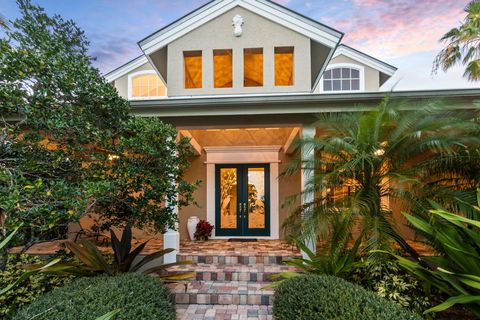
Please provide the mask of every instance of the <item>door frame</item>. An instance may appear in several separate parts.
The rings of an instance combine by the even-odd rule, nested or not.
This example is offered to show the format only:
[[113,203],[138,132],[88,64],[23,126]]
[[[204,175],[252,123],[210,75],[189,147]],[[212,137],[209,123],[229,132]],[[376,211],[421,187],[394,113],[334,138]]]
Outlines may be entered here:
[[279,215],[279,182],[278,178],[279,174],[279,152],[283,146],[237,146],[215,147],[204,147],[206,154],[206,190],[207,188],[206,211],[207,221],[214,225],[216,220],[216,192],[215,165],[220,164],[270,164],[270,199],[269,203],[270,211],[270,236],[216,236],[214,227],[212,234],[212,239],[226,239],[238,237],[243,238],[266,239],[279,239],[280,234]]
[[[215,199],[215,224],[216,235],[228,237],[250,237],[248,236],[259,237],[270,236],[270,163],[252,163],[246,164],[242,163],[240,164],[215,164],[215,188],[216,192]],[[238,212],[238,200],[241,199],[242,203],[246,202],[248,204],[248,168],[264,168],[264,178],[265,206],[264,210],[265,218],[265,227],[260,229],[253,229],[248,228],[248,212],[247,215],[247,219],[241,219],[242,214]],[[224,168],[232,168],[237,169],[237,229],[221,229],[218,224],[220,223],[221,218],[221,214],[219,206],[220,200],[220,171]]]

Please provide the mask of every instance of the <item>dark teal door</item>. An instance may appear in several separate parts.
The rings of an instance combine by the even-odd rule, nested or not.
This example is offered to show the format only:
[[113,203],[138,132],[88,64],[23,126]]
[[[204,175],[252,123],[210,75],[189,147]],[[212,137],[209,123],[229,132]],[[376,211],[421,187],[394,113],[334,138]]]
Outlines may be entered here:
[[270,236],[270,186],[269,182],[270,178],[269,164],[241,164],[237,165],[216,165],[216,213],[215,234],[218,236]]

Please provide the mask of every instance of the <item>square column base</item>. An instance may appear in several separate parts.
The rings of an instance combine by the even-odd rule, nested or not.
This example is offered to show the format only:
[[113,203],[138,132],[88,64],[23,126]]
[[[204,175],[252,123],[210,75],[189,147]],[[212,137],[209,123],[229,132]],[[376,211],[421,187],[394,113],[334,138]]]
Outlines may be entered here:
[[179,251],[180,245],[180,235],[178,231],[170,230],[169,230],[164,234],[163,239],[163,245],[164,249],[171,248],[175,249],[176,250],[172,252],[165,255],[164,256],[164,262],[165,264],[170,263],[175,263],[177,260],[177,255]]

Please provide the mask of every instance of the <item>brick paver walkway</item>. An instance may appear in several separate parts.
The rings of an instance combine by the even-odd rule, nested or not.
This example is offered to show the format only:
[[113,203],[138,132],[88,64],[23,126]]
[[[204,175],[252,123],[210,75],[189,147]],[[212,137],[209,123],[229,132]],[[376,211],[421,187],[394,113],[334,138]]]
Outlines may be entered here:
[[272,314],[272,306],[266,306],[226,305],[177,305],[177,320],[190,320],[194,319],[213,320],[251,320],[255,319],[262,320],[269,320],[273,319]]

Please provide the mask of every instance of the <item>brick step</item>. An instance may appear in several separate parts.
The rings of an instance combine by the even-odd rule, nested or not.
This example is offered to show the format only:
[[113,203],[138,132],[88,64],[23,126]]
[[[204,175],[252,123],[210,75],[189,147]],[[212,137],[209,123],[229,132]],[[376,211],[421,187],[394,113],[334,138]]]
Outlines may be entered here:
[[[281,265],[285,261],[295,256],[291,254],[273,255],[264,254],[260,255],[249,255],[227,254],[198,254],[184,253],[180,252],[177,256],[177,261],[182,261],[189,260],[194,263],[201,264],[226,265],[253,265],[257,264],[270,265]],[[301,256],[299,253],[297,256]]]
[[184,265],[174,266],[168,269],[171,272],[192,272],[196,273],[196,280],[201,281],[236,281],[259,282],[270,282],[270,276],[278,273],[290,271],[297,271],[297,268],[286,265],[272,265],[256,264],[252,265],[234,264],[214,265],[199,263],[201,264]]
[[202,319],[206,320],[223,319],[228,319],[232,320],[245,319],[271,320],[273,312],[272,306],[248,305],[205,305],[193,304],[187,305],[177,304],[176,307],[178,320],[195,320]]
[[168,285],[175,296],[175,302],[178,304],[195,304],[228,305],[263,305],[265,306],[272,305],[273,295],[273,289],[261,289],[269,283],[238,281],[230,281],[226,282],[220,281],[193,281],[191,282],[181,282]]

